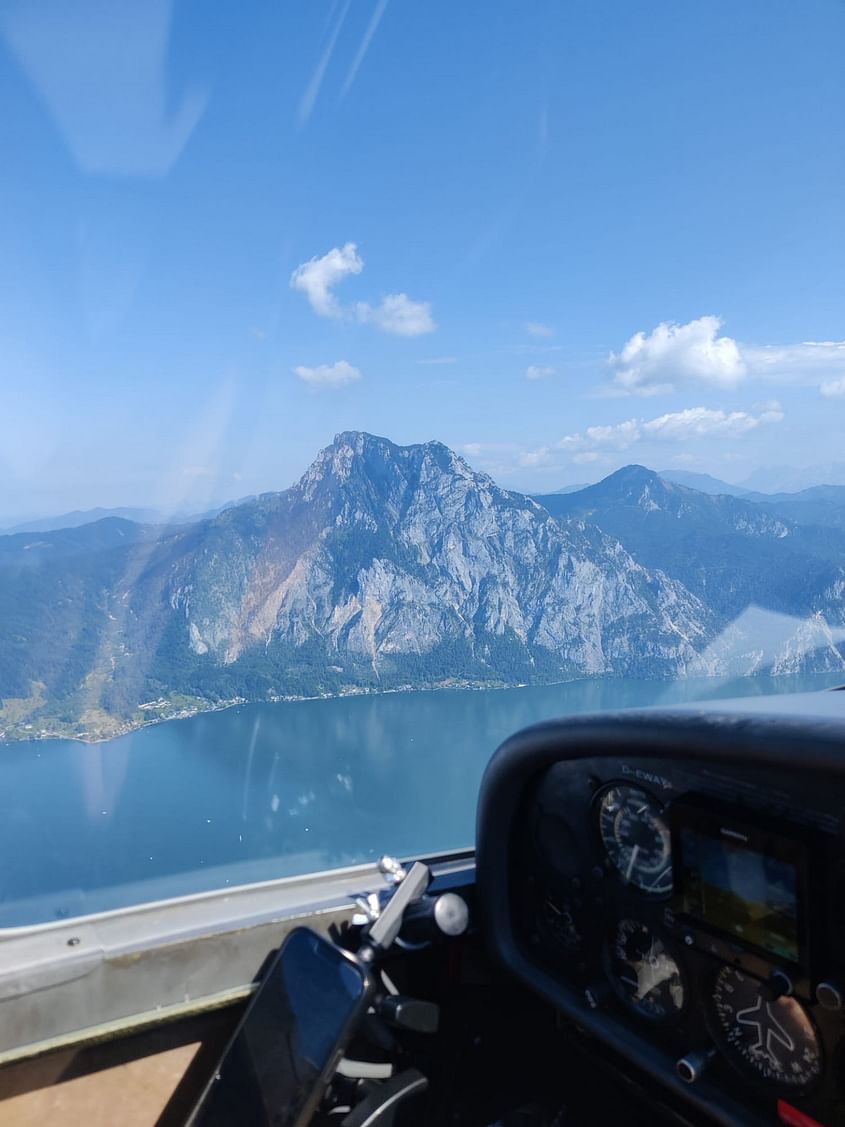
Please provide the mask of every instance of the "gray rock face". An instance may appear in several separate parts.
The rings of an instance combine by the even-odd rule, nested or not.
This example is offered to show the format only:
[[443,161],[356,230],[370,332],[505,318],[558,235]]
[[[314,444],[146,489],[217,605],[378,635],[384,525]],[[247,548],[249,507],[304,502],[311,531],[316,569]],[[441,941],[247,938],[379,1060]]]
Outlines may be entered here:
[[111,735],[154,716],[177,715],[221,702],[442,684],[510,684],[596,675],[658,677],[845,669],[845,542],[839,530],[802,527],[733,498],[703,496],[634,466],[576,494],[543,502],[502,489],[437,441],[405,448],[357,431],[339,435],[291,489],[254,498],[192,525],[153,527],[110,518],[80,528],[0,538],[0,730],[25,739],[31,730]]
[[295,647],[316,639],[330,661],[365,661],[376,673],[388,657],[418,658],[450,641],[458,641],[475,662],[505,675],[502,660],[490,658],[491,642],[506,640],[512,663],[524,670],[536,666],[561,673],[672,675],[683,672],[712,635],[716,624],[713,614],[679,583],[637,564],[616,541],[576,520],[564,526],[529,498],[502,490],[439,442],[402,448],[360,432],[339,435],[291,490],[223,514],[208,531],[215,549],[205,548],[190,561],[190,583],[181,578],[171,601],[186,617],[188,642],[196,654],[212,654],[222,663],[234,663],[251,648],[282,643]]

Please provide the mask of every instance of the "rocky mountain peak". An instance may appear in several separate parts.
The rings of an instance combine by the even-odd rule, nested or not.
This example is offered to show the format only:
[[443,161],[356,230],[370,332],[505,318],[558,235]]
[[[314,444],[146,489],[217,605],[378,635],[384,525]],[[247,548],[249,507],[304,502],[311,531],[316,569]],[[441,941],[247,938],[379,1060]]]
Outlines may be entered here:
[[486,475],[474,472],[462,458],[441,442],[435,440],[401,447],[385,438],[359,431],[347,431],[336,435],[332,443],[324,448],[294,488],[310,502],[320,491],[335,494],[352,490],[362,495],[373,494],[381,498],[400,495],[425,485],[429,488],[446,488],[458,479],[488,488],[493,484]]

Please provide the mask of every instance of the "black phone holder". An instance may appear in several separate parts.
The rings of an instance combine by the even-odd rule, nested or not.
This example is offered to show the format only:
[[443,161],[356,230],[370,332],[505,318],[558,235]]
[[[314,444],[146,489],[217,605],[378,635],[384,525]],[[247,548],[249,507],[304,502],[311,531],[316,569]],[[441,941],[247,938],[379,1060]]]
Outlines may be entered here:
[[[377,972],[381,961],[395,943],[406,949],[424,946],[436,935],[460,935],[466,930],[468,915],[465,901],[450,892],[439,897],[426,896],[431,880],[430,868],[417,861],[407,873],[396,863],[385,857],[379,865],[393,881],[396,888],[384,904],[372,898],[359,906],[366,909],[368,921],[363,927],[356,956]],[[339,1071],[348,1083],[357,1076],[355,1095],[362,1096],[341,1121],[341,1127],[393,1127],[396,1114],[405,1100],[420,1094],[428,1088],[428,1079],[417,1068],[407,1068],[393,1075],[390,1063],[344,1060]],[[439,1023],[439,1008],[436,1004],[389,991],[378,995],[362,1025],[362,1033],[388,1058],[396,1046],[394,1032],[407,1031],[419,1034],[435,1034]],[[384,1069],[384,1078],[374,1079],[373,1069]]]

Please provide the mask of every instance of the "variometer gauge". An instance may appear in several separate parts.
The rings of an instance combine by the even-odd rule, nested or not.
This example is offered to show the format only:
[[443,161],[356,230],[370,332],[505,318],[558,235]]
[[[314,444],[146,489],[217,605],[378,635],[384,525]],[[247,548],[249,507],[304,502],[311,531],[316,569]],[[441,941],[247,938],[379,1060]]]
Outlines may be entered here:
[[713,997],[716,1039],[725,1055],[737,1066],[763,1080],[783,1087],[798,1089],[809,1087],[819,1079],[822,1069],[822,1054],[819,1039],[810,1015],[796,999],[787,996],[768,1001],[763,983],[737,969],[726,965],[716,976]]
[[632,919],[622,919],[618,923],[605,950],[605,964],[610,983],[618,997],[638,1016],[654,1022],[670,1021],[679,1016],[683,1009],[686,996],[685,984],[681,968],[660,936],[643,923]]
[[641,789],[624,784],[611,786],[603,793],[599,803],[599,830],[608,858],[624,880],[645,892],[657,895],[668,895],[672,890],[672,877],[670,831],[663,816],[662,807]]

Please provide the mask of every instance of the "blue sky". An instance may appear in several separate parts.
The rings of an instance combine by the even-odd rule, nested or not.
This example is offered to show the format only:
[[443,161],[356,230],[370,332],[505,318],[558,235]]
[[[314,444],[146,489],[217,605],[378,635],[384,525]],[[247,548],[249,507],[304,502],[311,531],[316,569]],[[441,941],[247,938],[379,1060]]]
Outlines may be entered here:
[[845,422],[845,7],[836,0],[713,0],[705,6],[671,0],[533,0],[479,5],[440,0],[145,1],[11,0],[0,7],[0,382],[0,516],[14,517],[95,505],[150,504],[190,508],[291,483],[338,430],[362,428],[404,443],[439,437],[508,486],[539,490],[600,477],[626,462],[704,470],[738,482],[762,464],[805,465],[840,458]]

